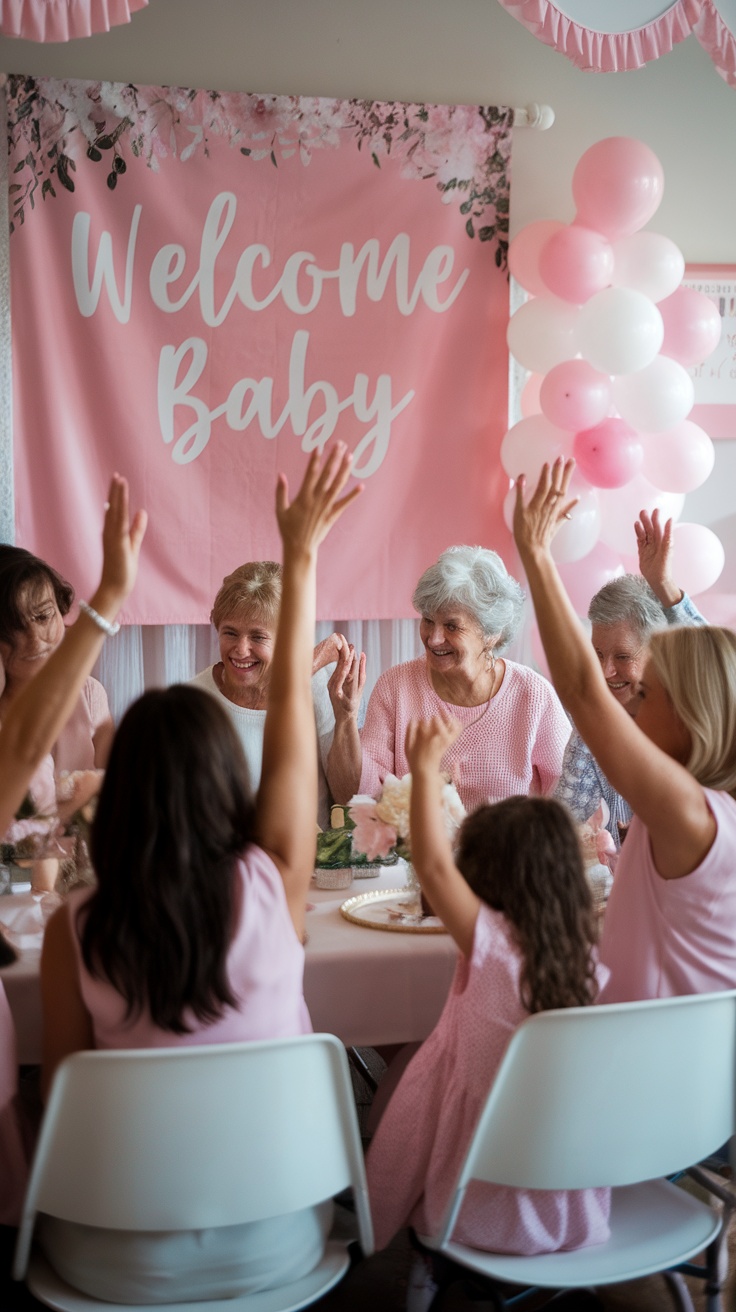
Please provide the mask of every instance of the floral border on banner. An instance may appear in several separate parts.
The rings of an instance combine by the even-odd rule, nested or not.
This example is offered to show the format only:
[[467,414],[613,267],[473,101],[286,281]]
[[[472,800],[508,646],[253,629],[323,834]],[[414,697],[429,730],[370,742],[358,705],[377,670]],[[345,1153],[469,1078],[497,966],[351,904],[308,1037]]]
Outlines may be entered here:
[[[10,184],[11,233],[35,206],[39,188],[42,201],[56,196],[55,183],[73,192],[76,161],[82,154],[104,167],[109,189],[124,185],[126,148],[157,172],[164,157],[175,156],[183,163],[200,152],[208,156],[210,137],[221,137],[244,157],[274,166],[297,154],[306,168],[315,150],[340,146],[348,134],[359,148],[368,150],[377,169],[388,156],[400,160],[402,177],[432,180],[444,203],[458,203],[468,237],[497,242],[495,257],[498,268],[505,268],[508,246],[510,132],[514,112],[512,108],[418,105],[390,102],[259,95],[168,88],[165,100],[159,89],[103,82],[59,81],[59,93],[53,101],[43,97],[35,78],[14,75],[9,78],[9,94],[15,108],[8,125],[10,150],[26,149]],[[487,153],[488,134],[498,134],[493,153]]]

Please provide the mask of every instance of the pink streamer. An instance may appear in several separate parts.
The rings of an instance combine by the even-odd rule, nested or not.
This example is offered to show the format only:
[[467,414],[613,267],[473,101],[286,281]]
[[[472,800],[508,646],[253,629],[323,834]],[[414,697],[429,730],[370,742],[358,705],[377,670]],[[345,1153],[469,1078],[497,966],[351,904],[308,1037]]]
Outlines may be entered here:
[[5,36],[12,36],[39,42],[62,42],[107,31],[112,27],[130,22],[132,13],[148,5],[148,0],[0,0],[0,33]]
[[[621,33],[610,33],[584,27],[568,18],[551,0],[498,0],[510,13],[541,41],[566,56],[583,71],[614,72],[638,68],[670,52],[674,46],[689,36],[700,16],[704,0],[676,0],[659,18],[641,27]],[[705,0],[706,7],[711,0]]]
[[732,87],[736,87],[736,36],[717,9],[715,0],[703,0],[702,11],[693,29],[696,38],[711,58],[720,76]]

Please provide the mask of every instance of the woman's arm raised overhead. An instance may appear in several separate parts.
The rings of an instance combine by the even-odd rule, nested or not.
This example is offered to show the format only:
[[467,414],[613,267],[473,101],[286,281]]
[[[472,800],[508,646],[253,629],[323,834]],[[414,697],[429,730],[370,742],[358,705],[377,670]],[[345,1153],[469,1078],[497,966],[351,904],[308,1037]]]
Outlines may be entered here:
[[344,496],[340,495],[350,476],[351,458],[344,443],[337,443],[322,465],[316,452],[312,454],[299,492],[290,503],[286,478],[280,474],[277,488],[276,511],[283,547],[283,588],[273,660],[264,738],[262,775],[256,803],[256,840],[273,856],[282,874],[291,915],[298,933],[303,934],[307,887],[314,867],[316,840],[317,786],[317,748],[311,683],[316,602],[316,564],[319,545],[345,509],[363,489],[359,484]]
[[[30,779],[51,748],[75,707],[80,691],[98,656],[105,638],[105,629],[91,616],[82,610],[75,624],[68,629],[62,642],[37,675],[11,705],[0,731],[0,833],[8,827],[25,795]],[[127,481],[116,474],[111,481],[103,530],[103,565],[100,583],[89,604],[101,621],[111,624],[133,587],[137,573],[139,553],[147,522],[145,511],[139,511],[130,522]]]
[[545,464],[527,506],[524,502],[525,477],[517,479],[514,534],[533,599],[539,630],[554,685],[577,728],[613,787],[623,796],[649,830],[656,867],[662,877],[675,878],[688,874],[703,860],[715,837],[716,828],[703,789],[686,768],[647,737],[609,692],[597,658],[576,616],[557,571],[550,548],[557,530],[574,509],[576,501],[568,492],[574,462],[557,460],[551,468]]
[[440,763],[444,755],[457,740],[463,726],[454,720],[436,716],[427,720],[412,720],[406,728],[405,751],[412,777],[410,816],[412,861],[427,899],[465,956],[471,956],[480,901],[456,866],[446,829],[442,805],[443,778],[440,772]]

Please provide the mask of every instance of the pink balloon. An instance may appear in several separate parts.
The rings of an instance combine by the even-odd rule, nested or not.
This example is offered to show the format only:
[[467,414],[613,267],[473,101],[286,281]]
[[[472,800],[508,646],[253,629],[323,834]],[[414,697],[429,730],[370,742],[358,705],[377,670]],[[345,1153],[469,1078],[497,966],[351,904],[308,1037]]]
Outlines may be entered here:
[[706,617],[709,624],[727,627],[736,628],[736,593],[730,593],[709,591],[706,598],[699,599],[698,608]]
[[605,584],[624,573],[624,568],[619,555],[599,540],[588,555],[576,562],[560,565],[559,572],[568,595],[578,615],[586,617],[591,599]]
[[634,524],[643,508],[651,514],[655,507],[660,509],[660,518],[678,520],[684,505],[684,495],[664,492],[654,487],[639,473],[630,483],[616,490],[602,490],[598,493],[601,518],[600,539],[616,551],[634,554],[636,547]]
[[664,491],[686,493],[690,492],[703,484],[712,472],[715,460],[715,448],[708,434],[696,424],[686,419],[676,427],[666,432],[642,434],[644,456],[642,472],[651,483]]
[[541,413],[540,392],[541,385],[544,380],[544,375],[532,373],[524,385],[520,399],[520,407],[523,418]]
[[722,543],[715,533],[704,525],[688,523],[674,525],[673,534],[672,563],[673,575],[684,590],[690,595],[696,595],[710,587],[718,580],[725,563],[725,553]]
[[611,402],[611,382],[609,376],[596,370],[586,360],[574,359],[559,364],[552,368],[542,380],[539,395],[542,412],[556,426],[570,432],[575,432],[595,426],[608,414]]
[[539,271],[539,253],[552,234],[565,226],[561,221],[551,220],[539,220],[527,224],[510,243],[508,254],[508,261],[510,272],[526,291],[534,295],[545,294],[547,290]]
[[509,477],[515,479],[522,473],[526,474],[528,485],[535,485],[544,462],[552,463],[558,456],[570,457],[572,445],[571,435],[555,427],[541,413],[522,419],[507,432],[502,441],[500,451],[501,464]]
[[664,335],[661,353],[686,366],[698,364],[707,358],[717,346],[721,336],[722,322],[716,306],[708,297],[692,288],[680,287],[669,296],[658,303],[664,326]]
[[598,232],[578,225],[568,225],[553,234],[542,248],[539,257],[539,271],[546,286],[553,294],[576,304],[582,304],[592,295],[611,284],[614,267],[614,258],[611,244]]
[[585,478],[595,486],[603,488],[619,488],[631,481],[642,465],[643,451],[639,434],[619,417],[608,417],[594,427],[577,433],[574,440],[573,451],[578,467]]
[[597,142],[582,155],[574,171],[572,182],[573,194],[577,209],[576,222],[597,230],[613,241],[637,231],[649,221],[661,202],[664,185],[663,169],[657,157],[645,143],[629,137],[609,137]]

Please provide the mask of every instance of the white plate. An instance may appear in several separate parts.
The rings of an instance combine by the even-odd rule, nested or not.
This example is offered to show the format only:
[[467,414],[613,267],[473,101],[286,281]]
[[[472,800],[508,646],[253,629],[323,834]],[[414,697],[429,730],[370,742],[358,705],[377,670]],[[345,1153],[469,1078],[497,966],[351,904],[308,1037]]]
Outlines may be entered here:
[[341,913],[348,921],[370,928],[393,932],[443,934],[448,932],[438,917],[418,914],[411,909],[417,905],[417,900],[407,888],[400,889],[378,890],[354,896],[343,903],[340,908]]

